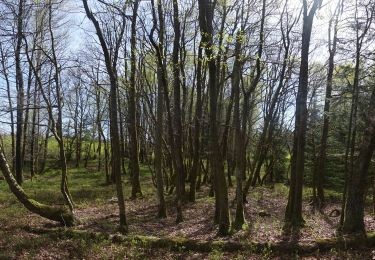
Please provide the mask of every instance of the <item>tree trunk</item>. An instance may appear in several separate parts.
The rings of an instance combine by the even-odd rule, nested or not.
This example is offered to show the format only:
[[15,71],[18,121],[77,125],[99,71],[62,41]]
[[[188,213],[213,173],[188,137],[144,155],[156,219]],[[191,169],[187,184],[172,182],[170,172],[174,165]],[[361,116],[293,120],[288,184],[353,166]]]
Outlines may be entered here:
[[[158,82],[157,105],[156,131],[155,138],[155,165],[157,184],[157,192],[159,200],[158,215],[156,215],[160,218],[167,218],[166,205],[164,194],[163,169],[163,131],[164,109],[164,93],[163,78],[163,74],[165,70],[164,64],[160,64],[159,63],[158,69],[158,73],[157,78]],[[158,0],[157,5],[159,20],[159,41],[158,46],[160,53],[164,53],[163,49],[164,43],[164,16],[163,9],[162,0]],[[157,25],[157,20],[155,12],[154,2],[152,1],[153,23],[155,30]],[[162,65],[163,68],[159,67]]]
[[[121,172],[120,143],[118,124],[117,94],[118,86],[117,70],[116,69],[119,46],[116,46],[112,58],[111,56],[99,23],[91,11],[88,6],[87,0],[82,0],[87,17],[91,20],[94,26],[104,55],[106,67],[110,80],[110,105],[109,110],[110,118],[110,128],[112,160],[112,170],[115,176],[116,186],[118,201],[120,221],[120,231],[125,233],[127,230],[127,224],[125,208],[125,202],[123,189]],[[125,15],[123,15],[123,23],[119,37],[122,38],[124,33],[125,21]]]
[[197,76],[196,80],[197,88],[197,98],[195,107],[194,130],[194,148],[193,161],[191,173],[191,181],[189,197],[189,201],[195,202],[196,193],[197,185],[197,177],[201,167],[200,166],[201,162],[200,157],[200,149],[201,149],[200,145],[202,113],[202,57],[203,59],[202,42],[199,45],[198,53]]
[[297,227],[304,224],[304,220],[302,216],[302,198],[303,180],[305,156],[306,131],[307,127],[307,101],[309,69],[309,53],[311,34],[314,16],[321,3],[321,0],[314,0],[313,5],[309,12],[308,9],[307,2],[304,0],[303,23],[302,42],[301,59],[299,81],[296,103],[294,140],[293,145],[291,164],[291,183],[289,191],[288,201],[285,214],[285,226],[288,230],[289,227]]
[[132,184],[131,198],[134,199],[136,198],[138,194],[142,197],[142,193],[140,183],[139,158],[138,136],[137,125],[137,113],[136,108],[137,104],[136,91],[136,81],[135,77],[136,69],[136,33],[137,13],[139,4],[139,0],[135,0],[133,7],[133,12],[131,28],[131,70],[129,90],[129,123],[130,145],[130,156]]
[[219,227],[219,235],[228,235],[230,226],[230,221],[228,203],[228,194],[227,185],[224,172],[224,167],[221,154],[219,139],[217,119],[218,97],[218,87],[216,83],[217,71],[217,67],[215,59],[213,57],[214,53],[213,52],[214,47],[213,42],[213,26],[214,4],[209,0],[198,0],[199,8],[199,19],[202,41],[204,43],[206,55],[208,57],[209,77],[208,87],[209,95],[209,151],[210,155],[209,157],[212,173],[215,191],[215,220],[218,221]]
[[366,128],[364,132],[362,143],[361,142],[358,158],[355,163],[353,174],[350,177],[348,183],[347,192],[344,209],[346,209],[342,213],[344,216],[342,228],[342,232],[345,234],[354,234],[356,233],[365,235],[364,215],[365,198],[364,193],[368,179],[368,172],[375,145],[375,88],[372,93],[368,113]]
[[15,157],[15,176],[18,184],[21,185],[23,181],[23,172],[22,149],[23,133],[24,115],[23,111],[24,107],[24,85],[22,68],[21,63],[21,53],[23,33],[23,18],[24,14],[23,10],[24,6],[24,0],[20,0],[18,5],[17,24],[17,38],[15,54],[16,75],[17,89],[17,113],[16,115],[17,121]]
[[242,153],[244,149],[244,136],[241,130],[240,109],[240,82],[242,70],[241,57],[241,45],[242,31],[238,32],[236,44],[235,49],[235,58],[232,75],[232,85],[234,96],[234,115],[233,122],[235,134],[235,146],[234,151],[235,165],[236,187],[236,212],[234,224],[233,224],[235,229],[242,229],[243,225],[245,224],[244,207],[243,185],[242,185],[245,172],[245,162],[242,157]]
[[66,208],[52,207],[38,202],[30,198],[21,187],[14,178],[11,172],[7,162],[2,148],[1,147],[0,156],[0,167],[4,177],[8,184],[11,191],[24,206],[30,211],[40,216],[59,223],[65,226],[71,226],[75,225],[78,221],[74,216],[70,210]]
[[[174,38],[172,60],[173,58],[173,77],[174,109],[173,113],[174,129],[175,129],[173,138],[175,143],[175,149],[171,152],[175,153],[177,168],[176,174],[176,178],[177,208],[181,208],[182,203],[185,191],[184,167],[182,151],[182,133],[181,110],[181,94],[180,87],[181,89],[180,78],[179,54],[180,48],[180,35],[181,37],[178,6],[178,2],[175,0],[173,0],[173,16]],[[176,223],[183,221],[181,209],[178,209]]]

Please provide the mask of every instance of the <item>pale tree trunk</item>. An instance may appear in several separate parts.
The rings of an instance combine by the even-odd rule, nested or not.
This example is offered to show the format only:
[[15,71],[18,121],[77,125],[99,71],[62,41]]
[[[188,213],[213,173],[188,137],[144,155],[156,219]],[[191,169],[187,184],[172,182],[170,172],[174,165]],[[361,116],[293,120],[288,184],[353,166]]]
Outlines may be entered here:
[[24,107],[24,84],[22,68],[21,63],[21,53],[23,33],[23,26],[24,6],[25,2],[24,0],[20,0],[18,5],[17,24],[17,37],[15,55],[16,74],[17,90],[17,115],[16,113],[17,122],[15,156],[15,176],[17,181],[20,186],[23,181],[23,171],[22,150],[24,115],[23,111]]
[[242,185],[245,172],[245,162],[242,158],[242,153],[244,149],[244,136],[241,130],[240,109],[240,82],[242,70],[241,54],[241,50],[242,46],[241,41],[242,35],[241,30],[237,35],[235,50],[235,58],[232,75],[232,85],[234,96],[234,113],[233,122],[235,134],[234,151],[235,165],[236,187],[236,211],[235,220],[233,224],[235,229],[241,229],[245,223],[244,208],[243,183]]

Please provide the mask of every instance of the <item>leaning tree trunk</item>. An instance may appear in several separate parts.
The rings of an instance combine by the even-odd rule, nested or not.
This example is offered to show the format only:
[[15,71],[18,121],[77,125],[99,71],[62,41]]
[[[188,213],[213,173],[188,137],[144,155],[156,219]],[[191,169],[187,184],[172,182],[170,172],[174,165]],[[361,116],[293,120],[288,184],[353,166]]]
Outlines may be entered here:
[[30,198],[21,187],[14,178],[11,172],[3,151],[1,147],[0,154],[0,167],[4,177],[8,184],[11,191],[24,206],[30,211],[41,216],[50,220],[58,222],[65,226],[71,226],[75,225],[78,221],[69,209],[64,207],[54,207],[42,204]]

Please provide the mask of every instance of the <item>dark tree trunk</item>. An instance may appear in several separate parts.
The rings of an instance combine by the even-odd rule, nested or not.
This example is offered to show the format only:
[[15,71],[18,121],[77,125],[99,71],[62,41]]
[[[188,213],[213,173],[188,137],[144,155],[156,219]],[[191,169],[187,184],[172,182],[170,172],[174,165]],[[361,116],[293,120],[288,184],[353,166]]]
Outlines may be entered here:
[[[117,92],[118,88],[118,81],[116,68],[117,64],[118,53],[120,46],[118,45],[115,47],[114,54],[111,58],[111,56],[100,25],[91,11],[88,6],[87,0],[82,0],[83,2],[86,14],[93,24],[95,28],[104,55],[106,67],[110,80],[110,106],[109,110],[110,116],[110,128],[112,160],[112,169],[115,178],[120,220],[120,232],[127,232],[127,224],[125,208],[125,202],[123,189],[121,172],[120,143],[118,124]],[[121,30],[118,36],[122,39],[125,29],[125,15],[121,18],[123,18]]]
[[201,133],[200,135],[202,116],[202,60],[203,56],[202,43],[200,43],[199,46],[198,53],[197,76],[196,80],[197,88],[197,97],[195,109],[194,128],[194,146],[193,163],[191,173],[191,181],[189,197],[189,201],[195,202],[196,191],[197,187],[197,178],[200,171],[200,166],[201,162],[200,157],[200,141]]
[[[167,218],[166,204],[164,194],[163,169],[163,131],[164,109],[164,91],[165,87],[163,85],[163,74],[166,69],[164,64],[158,64],[158,74],[157,78],[158,82],[157,105],[156,131],[155,136],[155,165],[157,184],[157,192],[159,200],[158,215],[159,218]],[[157,47],[159,52],[163,54],[164,52],[163,48],[164,44],[164,16],[163,9],[162,0],[157,0],[157,5],[159,20],[159,42]],[[152,1],[153,23],[153,31],[156,30],[157,21],[154,4],[153,0]],[[151,37],[153,37],[151,33]]]
[[132,186],[131,198],[134,199],[139,195],[142,196],[142,193],[140,183],[139,158],[138,136],[137,125],[138,125],[137,118],[137,112],[136,83],[135,75],[136,73],[136,33],[137,15],[139,4],[139,0],[134,1],[133,10],[131,29],[131,69],[129,93],[129,123],[130,145],[130,155]]
[[303,180],[305,156],[306,131],[307,127],[307,103],[309,68],[309,54],[311,34],[314,16],[321,3],[321,0],[314,0],[313,5],[309,12],[308,9],[307,2],[304,0],[303,21],[302,43],[301,58],[298,91],[296,101],[295,126],[291,165],[291,180],[287,205],[285,215],[285,226],[286,228],[299,226],[304,224],[304,220],[302,216],[302,196]]
[[347,193],[345,203],[343,215],[344,215],[342,230],[343,234],[350,234],[357,233],[365,236],[364,214],[365,198],[365,191],[368,179],[368,171],[370,166],[371,160],[375,146],[375,88],[371,94],[371,99],[368,111],[368,115],[366,127],[360,147],[358,158],[355,163],[354,170],[348,181]]
[[219,235],[227,235],[230,227],[230,220],[228,204],[228,193],[226,180],[224,172],[224,167],[221,154],[219,139],[217,119],[218,99],[218,87],[216,83],[217,71],[217,67],[215,59],[213,57],[213,26],[214,4],[209,0],[198,0],[199,8],[199,19],[202,41],[204,43],[206,55],[208,57],[209,79],[208,87],[209,95],[209,149],[210,155],[209,157],[212,173],[215,192],[215,219],[219,226]]
[[181,110],[181,94],[180,87],[181,89],[180,76],[179,56],[180,46],[180,41],[181,33],[179,17],[178,4],[176,0],[173,0],[173,18],[174,38],[172,59],[173,61],[173,85],[174,101],[173,114],[174,130],[175,149],[171,152],[175,153],[176,163],[177,164],[176,179],[177,207],[178,209],[176,222],[178,223],[183,220],[182,215],[181,206],[185,192],[184,165],[183,161],[182,148],[182,140],[183,136],[182,133]]

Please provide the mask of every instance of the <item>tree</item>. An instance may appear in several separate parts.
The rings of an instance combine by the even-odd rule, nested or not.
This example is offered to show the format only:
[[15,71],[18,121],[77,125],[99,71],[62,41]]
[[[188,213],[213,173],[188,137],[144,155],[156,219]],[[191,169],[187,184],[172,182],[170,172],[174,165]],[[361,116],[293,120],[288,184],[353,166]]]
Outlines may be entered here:
[[185,191],[185,179],[182,149],[182,137],[181,106],[180,102],[181,96],[180,87],[181,89],[180,78],[179,53],[180,51],[180,36],[181,38],[179,15],[178,4],[177,0],[173,0],[173,6],[174,38],[172,59],[173,73],[173,88],[174,94],[173,119],[174,127],[175,131],[173,136],[175,145],[172,151],[175,155],[176,161],[176,190],[177,194],[176,199],[178,211],[177,216],[176,222],[178,223],[183,221],[181,206]]
[[166,204],[164,196],[164,187],[162,171],[163,157],[163,141],[164,99],[164,83],[165,77],[164,73],[166,69],[164,64],[162,61],[164,42],[164,14],[163,9],[162,0],[157,0],[157,7],[159,19],[159,42],[157,45],[153,40],[153,33],[156,29],[157,25],[157,21],[154,3],[154,1],[152,0],[153,27],[150,34],[150,38],[153,43],[156,50],[157,56],[156,58],[158,63],[158,77],[157,81],[158,85],[157,90],[157,110],[155,146],[155,163],[157,183],[157,190],[159,201],[158,217],[163,218],[167,216],[166,208]]
[[127,232],[127,222],[126,218],[124,194],[122,185],[121,174],[120,142],[118,126],[117,103],[118,87],[117,62],[119,49],[125,30],[125,14],[122,12],[120,24],[120,29],[116,43],[113,50],[113,56],[111,54],[99,23],[95,16],[89,8],[87,0],[83,0],[84,9],[88,18],[90,19],[94,26],[104,55],[106,68],[110,81],[110,103],[109,107],[110,119],[110,128],[112,159],[112,171],[114,172],[115,176],[117,195],[120,219],[120,232]]
[[23,26],[24,8],[25,0],[20,0],[18,4],[17,25],[16,45],[15,54],[16,73],[17,89],[17,112],[16,116],[17,120],[16,135],[15,160],[15,173],[16,179],[19,185],[21,185],[23,181],[23,157],[22,153],[23,139],[24,115],[24,84],[22,67],[21,54],[23,34]]
[[227,185],[224,173],[224,165],[220,154],[217,119],[218,99],[218,87],[216,83],[217,75],[217,67],[213,50],[214,49],[213,40],[213,24],[212,26],[214,11],[214,3],[209,0],[198,0],[199,8],[199,20],[202,42],[205,48],[206,56],[208,60],[209,80],[208,84],[209,98],[209,138],[210,166],[211,164],[215,193],[215,222],[219,224],[219,235],[227,235],[230,227],[230,221],[228,205],[228,196]]
[[332,18],[329,23],[329,33],[328,31],[329,38],[328,47],[329,55],[326,88],[324,108],[323,117],[323,121],[322,134],[320,144],[318,160],[318,165],[315,170],[317,170],[315,174],[316,178],[317,198],[315,202],[320,209],[323,207],[325,198],[324,197],[324,190],[323,186],[324,180],[325,165],[327,154],[326,155],[329,126],[329,120],[330,106],[332,95],[333,74],[335,66],[335,61],[334,61],[337,49],[338,37],[338,28],[339,18],[343,10],[343,1],[339,1],[338,5]]
[[23,205],[31,212],[53,221],[59,222],[61,224],[65,226],[72,226],[78,223],[78,221],[70,210],[69,208],[61,207],[54,207],[43,204],[36,201],[30,198],[21,187],[14,178],[11,172],[8,164],[4,154],[3,147],[1,147],[0,154],[0,167],[4,177],[9,186],[9,187],[12,192]]
[[322,4],[322,0],[314,0],[313,3],[309,11],[307,0],[303,0],[303,21],[302,40],[301,59],[299,79],[298,89],[296,101],[295,125],[291,164],[291,180],[288,198],[288,202],[285,214],[285,222],[286,228],[290,227],[297,227],[303,224],[304,220],[302,216],[302,198],[303,178],[305,158],[306,129],[307,127],[307,97],[308,89],[309,67],[309,56],[310,42],[313,22],[315,14],[318,9]]
[[139,5],[139,1],[135,0],[133,4],[133,11],[131,29],[131,70],[129,92],[129,122],[130,144],[130,156],[132,184],[132,199],[136,198],[138,193],[142,197],[142,193],[140,183],[139,160],[139,155],[137,125],[137,117],[136,108],[137,104],[136,97],[136,34],[137,14]]
[[342,214],[344,215],[342,227],[341,229],[344,234],[356,234],[365,235],[364,212],[365,194],[368,178],[368,172],[371,160],[375,147],[375,87],[372,92],[370,103],[369,105],[366,126],[361,144],[359,150],[359,154],[355,164],[353,174],[348,178],[347,194],[344,203],[345,205]]

